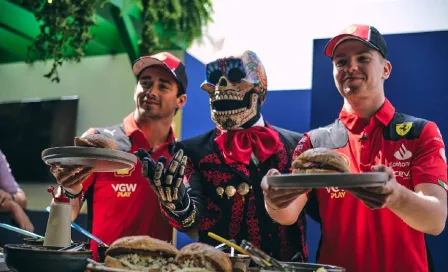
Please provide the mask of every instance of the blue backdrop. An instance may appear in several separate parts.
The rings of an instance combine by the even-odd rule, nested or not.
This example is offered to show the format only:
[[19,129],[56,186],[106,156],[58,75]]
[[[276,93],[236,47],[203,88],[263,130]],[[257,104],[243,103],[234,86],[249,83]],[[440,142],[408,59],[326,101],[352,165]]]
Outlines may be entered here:
[[[187,93],[188,98],[182,113],[182,128],[181,132],[182,139],[193,137],[215,127],[210,117],[209,95],[199,87],[205,79],[205,65],[189,54],[185,54],[185,63],[189,81]],[[310,126],[310,90],[290,90],[286,91],[269,91],[265,102],[262,106],[262,113],[265,119],[271,124],[295,131],[302,132],[309,130]]]
[[192,56],[185,52],[185,65],[188,78],[187,101],[182,112],[182,122],[181,135],[182,139],[187,139],[205,132],[214,127],[214,123],[212,122],[210,117],[209,96],[206,92],[201,89],[200,86],[205,80],[205,64],[204,64]]

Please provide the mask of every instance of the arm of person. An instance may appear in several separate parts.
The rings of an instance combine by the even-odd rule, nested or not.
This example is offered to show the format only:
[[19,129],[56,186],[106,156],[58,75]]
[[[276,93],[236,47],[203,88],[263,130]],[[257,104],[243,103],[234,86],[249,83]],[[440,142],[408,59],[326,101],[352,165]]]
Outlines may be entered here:
[[424,128],[420,136],[414,156],[411,161],[411,174],[413,190],[407,188],[396,181],[393,170],[383,165],[373,166],[371,170],[381,172],[386,172],[389,178],[388,182],[383,186],[379,188],[363,188],[349,190],[353,194],[361,200],[370,208],[374,209],[387,207],[398,216],[407,224],[416,230],[433,235],[438,235],[444,230],[447,216],[447,166],[444,152],[445,148],[440,134],[435,123],[429,122]]
[[84,202],[82,199],[78,198],[74,199],[72,199],[70,200],[71,208],[71,214],[72,212],[71,220],[74,221],[75,221],[80,212],[82,206]]
[[22,209],[26,209],[27,203],[26,197],[24,192],[20,188],[12,174],[7,160],[4,154],[0,150],[0,190],[9,194],[4,196],[0,198],[3,199],[3,198],[14,201],[22,207]]
[[[75,184],[64,190],[68,190],[71,194],[77,194],[82,190],[84,194],[86,193],[88,189],[89,189],[91,185],[92,187],[95,180],[95,174],[91,173],[85,179],[77,180]],[[70,199],[71,210],[72,216],[72,221],[75,221],[80,212],[82,206],[84,202],[84,198],[79,197],[75,199]],[[60,195],[61,191],[61,187],[58,187],[58,191],[57,189],[56,195]],[[52,203],[55,201],[53,200],[50,202]]]
[[420,136],[415,154],[411,162],[411,169],[412,183],[414,187],[414,191],[401,187],[399,199],[396,204],[391,206],[390,209],[406,222],[410,226],[415,229],[431,235],[438,235],[444,230],[447,217],[447,165],[445,151],[445,146],[438,128],[434,122],[429,122],[425,126]]
[[[284,208],[275,207],[275,204],[271,203],[265,196],[265,206],[266,210],[272,219],[278,223],[282,225],[291,225],[295,223],[306,204],[308,199],[306,194],[301,191],[299,191],[294,200],[289,205]],[[284,196],[286,195],[282,194]]]
[[[81,209],[84,203],[84,197],[78,197],[78,198],[70,200],[71,207],[72,213],[72,221],[75,221],[80,212]],[[87,177],[87,179],[82,182],[82,186],[83,194],[84,196],[92,185],[93,187],[96,176],[94,172]]]
[[13,194],[12,194],[14,201],[18,203],[23,209],[26,209],[27,205],[27,201],[25,193],[21,190],[20,189],[17,193]]
[[184,196],[183,206],[182,209],[176,210],[170,210],[163,205],[161,205],[162,209],[162,213],[173,227],[183,232],[188,232],[196,228],[200,221],[204,208],[205,196],[203,195],[202,182],[202,176],[195,166],[193,164],[189,158],[186,165],[185,175],[183,181],[186,192]]
[[33,232],[34,231],[34,227],[25,211],[24,210],[16,201],[12,200],[6,200],[1,204],[0,208],[0,212],[8,212],[13,220],[15,221],[18,226],[22,229]]
[[[272,169],[267,172],[266,177],[263,177],[261,185],[264,194],[265,204],[265,209],[273,220],[282,225],[291,225],[295,223],[306,204],[308,200],[307,194],[310,190],[306,189],[275,189],[270,187],[267,182],[267,176],[278,175],[282,174],[277,169]],[[293,161],[301,154],[312,147],[309,134],[305,133],[302,139],[298,143],[293,153],[292,160]]]
[[422,232],[433,235],[439,235],[444,229],[447,216],[447,195],[446,190],[439,185],[428,183],[420,183],[415,188],[415,192],[401,186],[399,199],[395,204],[390,205],[389,209],[402,219],[406,224],[415,229]]
[[[91,167],[82,167],[66,166],[62,166],[58,164],[51,165],[50,171],[53,175],[59,185],[72,194],[76,195],[82,191],[85,194],[90,186],[94,183],[95,179],[95,175]],[[76,219],[79,214],[84,201],[81,197],[74,199],[70,199],[71,208],[72,214],[72,222]],[[97,133],[96,129],[90,128],[82,134],[81,138],[87,135],[92,135]],[[60,186],[57,191],[57,194],[60,194]],[[50,202],[53,203],[54,199]]]

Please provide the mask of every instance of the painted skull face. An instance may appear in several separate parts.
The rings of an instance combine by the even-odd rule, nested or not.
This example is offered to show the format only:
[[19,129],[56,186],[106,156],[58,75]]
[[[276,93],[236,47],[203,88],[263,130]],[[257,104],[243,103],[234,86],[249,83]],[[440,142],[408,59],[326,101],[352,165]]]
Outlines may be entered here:
[[267,90],[267,79],[263,64],[254,52],[250,51],[246,51],[239,57],[230,57],[218,59],[207,64],[206,69],[206,81],[200,86],[203,90],[207,91],[210,97],[211,118],[219,128],[226,130],[238,129],[251,122],[255,123],[259,119],[260,113],[260,107],[263,103],[265,99]]

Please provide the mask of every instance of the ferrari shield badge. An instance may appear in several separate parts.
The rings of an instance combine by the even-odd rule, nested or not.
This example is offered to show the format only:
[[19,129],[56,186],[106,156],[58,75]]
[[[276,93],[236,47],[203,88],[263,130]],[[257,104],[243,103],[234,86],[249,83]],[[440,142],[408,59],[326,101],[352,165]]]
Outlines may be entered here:
[[397,134],[401,136],[405,136],[411,129],[413,125],[413,123],[411,122],[404,122],[406,123],[396,124],[396,130]]

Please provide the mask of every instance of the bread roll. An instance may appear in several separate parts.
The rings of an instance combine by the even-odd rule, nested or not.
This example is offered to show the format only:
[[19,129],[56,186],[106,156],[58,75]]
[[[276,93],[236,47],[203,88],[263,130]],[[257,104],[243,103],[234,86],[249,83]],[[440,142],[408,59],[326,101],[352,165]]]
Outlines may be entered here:
[[337,152],[330,149],[324,148],[316,148],[307,150],[303,153],[292,163],[293,173],[307,174],[314,173],[350,173],[350,168],[348,163],[342,155]]
[[82,137],[75,137],[74,141],[74,145],[77,146],[90,147],[105,148],[114,150],[118,150],[117,143],[113,139],[101,134],[89,134]]
[[202,272],[206,271],[227,272],[232,272],[232,264],[230,259],[227,254],[209,245],[201,243],[192,243],[182,248],[179,252],[176,258],[176,262],[183,272]]

